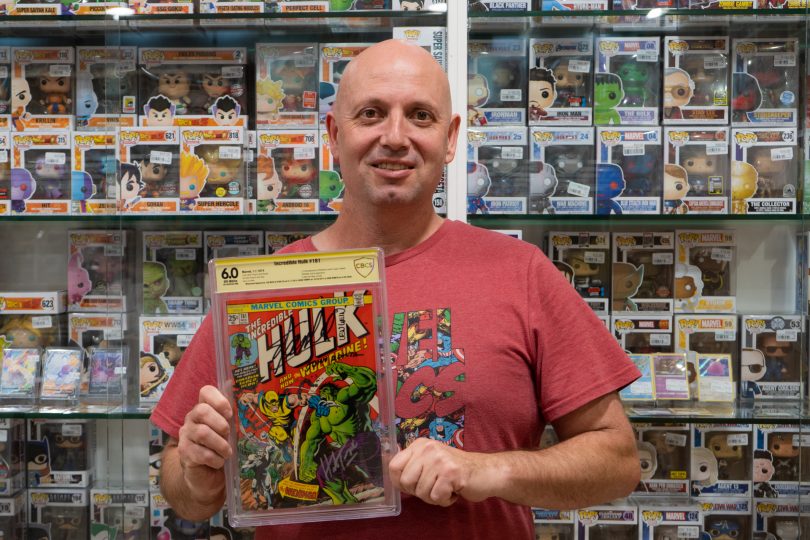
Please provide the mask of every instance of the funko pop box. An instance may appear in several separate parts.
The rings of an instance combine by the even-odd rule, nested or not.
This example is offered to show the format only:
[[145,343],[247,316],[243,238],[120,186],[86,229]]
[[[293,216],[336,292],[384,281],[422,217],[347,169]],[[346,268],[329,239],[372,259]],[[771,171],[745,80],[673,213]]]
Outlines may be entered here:
[[[314,130],[276,130],[257,132],[257,172],[255,179],[254,195],[256,199],[255,207],[258,214],[275,213],[317,214],[319,210],[319,200],[322,200],[319,182],[324,175],[324,187],[327,187],[326,177],[330,176],[331,170],[319,175],[319,157],[318,132]],[[324,193],[328,198],[333,193]]]
[[691,481],[693,495],[704,497],[711,496],[731,497],[735,496],[750,497],[752,493],[751,469],[754,445],[752,426],[748,424],[693,424],[693,436],[692,459],[694,463],[702,463],[703,467],[693,467]]
[[121,487],[93,488],[90,493],[90,514],[92,524],[101,524],[117,529],[120,537],[137,539],[149,537],[150,530],[149,519],[149,492],[144,489],[134,489]]
[[662,203],[663,156],[660,127],[598,127],[597,132],[596,205],[596,214],[660,214]]
[[244,128],[237,126],[220,127],[180,128],[181,149],[180,164],[180,209],[184,212],[215,214],[242,214],[245,210],[247,174],[244,158],[245,142]]
[[570,38],[548,39],[532,38],[529,44],[529,78],[528,87],[529,125],[562,125],[589,126],[593,123],[592,82],[593,42],[591,38]]
[[202,318],[198,316],[141,316],[140,321],[139,389],[140,402],[143,405],[153,405],[159,400],[164,390],[183,354],[202,323]]
[[73,106],[75,79],[75,56],[73,47],[15,47],[11,49],[12,55],[12,71],[11,96],[25,96],[15,101],[15,108],[11,111],[13,131],[35,131],[70,130],[73,126],[74,110]]
[[752,399],[800,399],[804,396],[805,365],[802,361],[802,350],[805,344],[804,321],[802,315],[742,315],[743,335],[741,367],[741,397]]
[[805,535],[810,528],[810,503],[805,500],[758,500],[754,502],[755,517],[754,534],[756,539],[758,534],[766,540],[773,538],[782,539],[797,539]]
[[595,179],[595,163],[594,130],[590,127],[533,127],[530,132],[531,158],[529,169],[528,214],[593,214],[594,209]]
[[618,504],[614,506],[600,506],[577,510],[575,513],[577,518],[577,538],[584,540],[597,540],[603,538],[609,538],[617,540],[635,540],[638,536],[638,520],[637,507],[633,505],[622,505]]
[[318,49],[315,43],[297,44],[256,43],[256,129],[318,129]]
[[802,498],[810,495],[810,470],[800,464],[810,461],[810,435],[804,433],[800,425],[754,424],[755,446],[755,460],[759,460],[754,470],[760,477],[755,479],[755,489],[761,490],[770,498]]
[[728,89],[729,61],[729,38],[725,36],[709,37],[675,36],[666,36],[665,41],[664,71],[663,124],[672,124],[708,125],[712,124],[727,125],[729,121],[729,93]]
[[710,314],[675,315],[675,352],[686,354],[690,388],[693,395],[699,396],[699,358],[700,354],[713,355],[729,355],[731,359],[732,373],[732,380],[738,380],[737,360],[739,356],[738,345],[738,320],[736,315]]
[[522,39],[506,38],[498,38],[489,40],[469,40],[468,45],[468,84],[467,121],[469,126],[484,127],[507,126],[525,126],[527,118],[527,105],[526,88],[532,88],[527,82],[526,49],[526,41]]
[[729,129],[725,127],[703,127],[681,126],[665,128],[663,210],[665,214],[728,214],[730,205],[730,168]]
[[576,536],[576,511],[572,510],[551,510],[536,508],[532,508],[536,537],[540,539],[553,538],[560,540],[574,540]]
[[90,529],[89,522],[89,497],[88,490],[84,488],[64,489],[37,488],[28,490],[29,516],[29,522],[27,526],[27,534],[32,537],[40,536],[50,538],[58,532],[64,538],[88,538]]
[[799,44],[797,38],[738,38],[733,40],[732,107],[732,126],[740,127],[797,126],[800,111],[799,104],[799,83],[800,79],[799,56]]
[[467,185],[468,213],[515,214],[525,214],[527,210],[529,155],[527,128],[523,127],[489,127],[468,130],[468,160]]
[[732,212],[736,214],[797,214],[797,203],[800,162],[801,158],[796,128],[767,128],[751,127],[746,129],[738,128],[732,130],[733,150],[731,168],[731,180]]
[[710,537],[721,538],[725,535],[730,538],[751,538],[753,526],[752,503],[750,498],[718,498],[704,499],[699,501],[703,517],[703,530],[708,533]]
[[11,214],[69,215],[71,211],[71,141],[68,130],[56,130],[19,133],[12,133],[11,184],[20,188],[12,189]]
[[121,164],[119,174],[117,190],[119,211],[123,213],[142,214],[177,214],[180,208],[179,188],[180,160],[180,140],[178,128],[172,127],[159,127],[157,128],[120,128],[119,135],[117,157]]
[[634,428],[638,437],[637,442],[640,458],[649,460],[650,465],[643,470],[641,480],[634,493],[638,495],[659,495],[663,496],[688,495],[689,491],[690,435],[690,429],[688,424],[635,424]]
[[681,538],[699,538],[703,520],[698,505],[682,505],[679,501],[672,504],[665,504],[659,501],[649,500],[639,501],[640,540],[673,540]]
[[68,311],[107,312],[127,312],[127,297],[132,295],[127,260],[131,254],[131,245],[128,249],[129,230],[93,230],[82,229],[68,231]]
[[[87,488],[92,485],[93,475],[94,452],[96,444],[94,422],[85,420],[57,420],[35,419],[29,423],[29,437],[26,449],[27,453],[29,486],[49,489],[53,487],[76,488]],[[46,457],[45,468],[41,466],[42,460],[35,458],[34,454]]]
[[112,131],[99,131],[87,132],[73,131],[72,136],[71,211],[73,215],[114,215],[117,211],[117,192],[118,194],[116,152],[118,140],[117,134]]
[[651,311],[673,313],[673,287],[675,256],[674,232],[614,232],[612,237],[613,249],[613,264],[612,268],[613,284],[612,290],[613,302],[613,311]]
[[[17,418],[2,418],[0,422],[0,456],[5,466],[0,472],[0,496],[11,497],[26,487],[26,478],[25,455],[26,437],[25,420]],[[6,511],[3,507],[2,499],[0,499],[0,516],[13,516],[19,508]],[[6,504],[14,504],[14,500],[6,500]]]
[[554,232],[548,234],[548,256],[574,287],[587,304],[597,313],[605,314],[609,313],[610,286],[610,234],[606,232]]
[[75,107],[76,129],[81,131],[92,130],[108,130],[120,127],[133,127],[137,125],[137,79],[138,73],[136,68],[137,48],[133,46],[99,47],[84,46],[76,48],[76,102]]
[[660,37],[597,37],[595,47],[594,104],[594,125],[603,126],[620,124],[634,126],[658,126],[659,120],[661,74]]
[[155,231],[143,231],[143,267],[142,271],[144,290],[143,294],[142,313],[146,315],[189,314],[203,314],[203,292],[205,267],[202,231],[163,232]]
[[736,232],[732,230],[677,230],[676,235],[675,302],[675,313],[736,313],[736,277],[735,273],[736,255]]
[[669,353],[673,352],[673,320],[671,314],[661,313],[646,313],[618,312],[614,310],[612,317],[612,326],[614,335],[622,348],[630,354],[642,354]]

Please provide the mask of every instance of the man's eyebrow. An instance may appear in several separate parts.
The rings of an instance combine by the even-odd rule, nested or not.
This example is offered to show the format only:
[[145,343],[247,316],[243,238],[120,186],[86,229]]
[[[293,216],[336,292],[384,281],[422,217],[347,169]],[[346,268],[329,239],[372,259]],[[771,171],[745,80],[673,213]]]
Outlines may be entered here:
[[[426,110],[434,112],[438,114],[441,112],[441,108],[437,102],[416,98],[405,103],[403,107],[407,110]],[[375,107],[386,108],[389,104],[385,99],[371,97],[355,103],[353,108],[356,114],[368,107]]]

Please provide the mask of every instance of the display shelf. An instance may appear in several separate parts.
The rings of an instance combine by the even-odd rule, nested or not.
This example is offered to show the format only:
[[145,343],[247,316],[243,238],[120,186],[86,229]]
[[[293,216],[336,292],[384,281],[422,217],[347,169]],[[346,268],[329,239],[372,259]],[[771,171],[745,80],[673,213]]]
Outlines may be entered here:
[[494,215],[468,215],[469,222],[475,225],[487,227],[544,226],[646,226],[688,228],[701,227],[714,227],[742,223],[750,224],[758,222],[795,224],[800,225],[804,219],[803,214],[773,215],[762,214],[720,215],[614,215],[550,215],[546,214],[530,215],[508,215],[504,214]]
[[789,402],[720,404],[689,403],[682,405],[673,404],[662,405],[625,403],[625,411],[632,423],[663,423],[667,424],[686,423],[723,424],[727,423],[804,425],[810,423],[810,408],[807,401],[799,402]]
[[0,406],[0,418],[32,418],[65,419],[148,419],[153,409],[144,407],[112,405],[107,406],[99,405],[84,405],[57,407],[51,406],[22,405]]
[[83,225],[105,227],[115,227],[120,224],[162,222],[181,222],[186,223],[215,222],[219,224],[226,223],[235,227],[253,226],[259,223],[272,223],[287,222],[320,224],[324,225],[332,222],[336,219],[337,215],[265,214],[254,215],[212,214],[178,215],[165,215],[39,215],[17,216],[0,216],[0,224],[6,223],[35,222],[74,222]]

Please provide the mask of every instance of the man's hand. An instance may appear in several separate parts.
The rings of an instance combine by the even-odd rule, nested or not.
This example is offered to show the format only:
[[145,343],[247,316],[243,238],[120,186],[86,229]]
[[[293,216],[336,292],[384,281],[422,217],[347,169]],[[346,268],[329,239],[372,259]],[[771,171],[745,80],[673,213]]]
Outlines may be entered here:
[[394,485],[405,493],[413,495],[428,503],[447,507],[452,505],[460,496],[473,502],[481,501],[489,497],[494,486],[490,486],[485,479],[489,465],[487,454],[472,453],[453,448],[437,441],[425,438],[418,438],[409,446],[394,456],[389,465],[389,470]]
[[189,493],[201,502],[207,502],[220,494],[224,483],[224,474],[223,470],[225,459],[231,456],[232,450],[228,441],[232,411],[228,400],[214,386],[204,386],[200,391],[198,404],[186,415],[184,423],[179,432],[178,453],[185,481],[190,489]]

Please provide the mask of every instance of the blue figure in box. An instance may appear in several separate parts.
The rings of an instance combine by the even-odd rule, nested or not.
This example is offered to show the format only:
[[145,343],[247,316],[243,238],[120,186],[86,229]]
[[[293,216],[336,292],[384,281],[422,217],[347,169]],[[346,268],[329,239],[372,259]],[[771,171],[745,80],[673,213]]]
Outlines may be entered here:
[[597,170],[596,179],[597,183],[596,210],[597,215],[621,214],[623,210],[615,198],[621,196],[626,186],[621,167],[615,164],[607,163],[597,164]]

